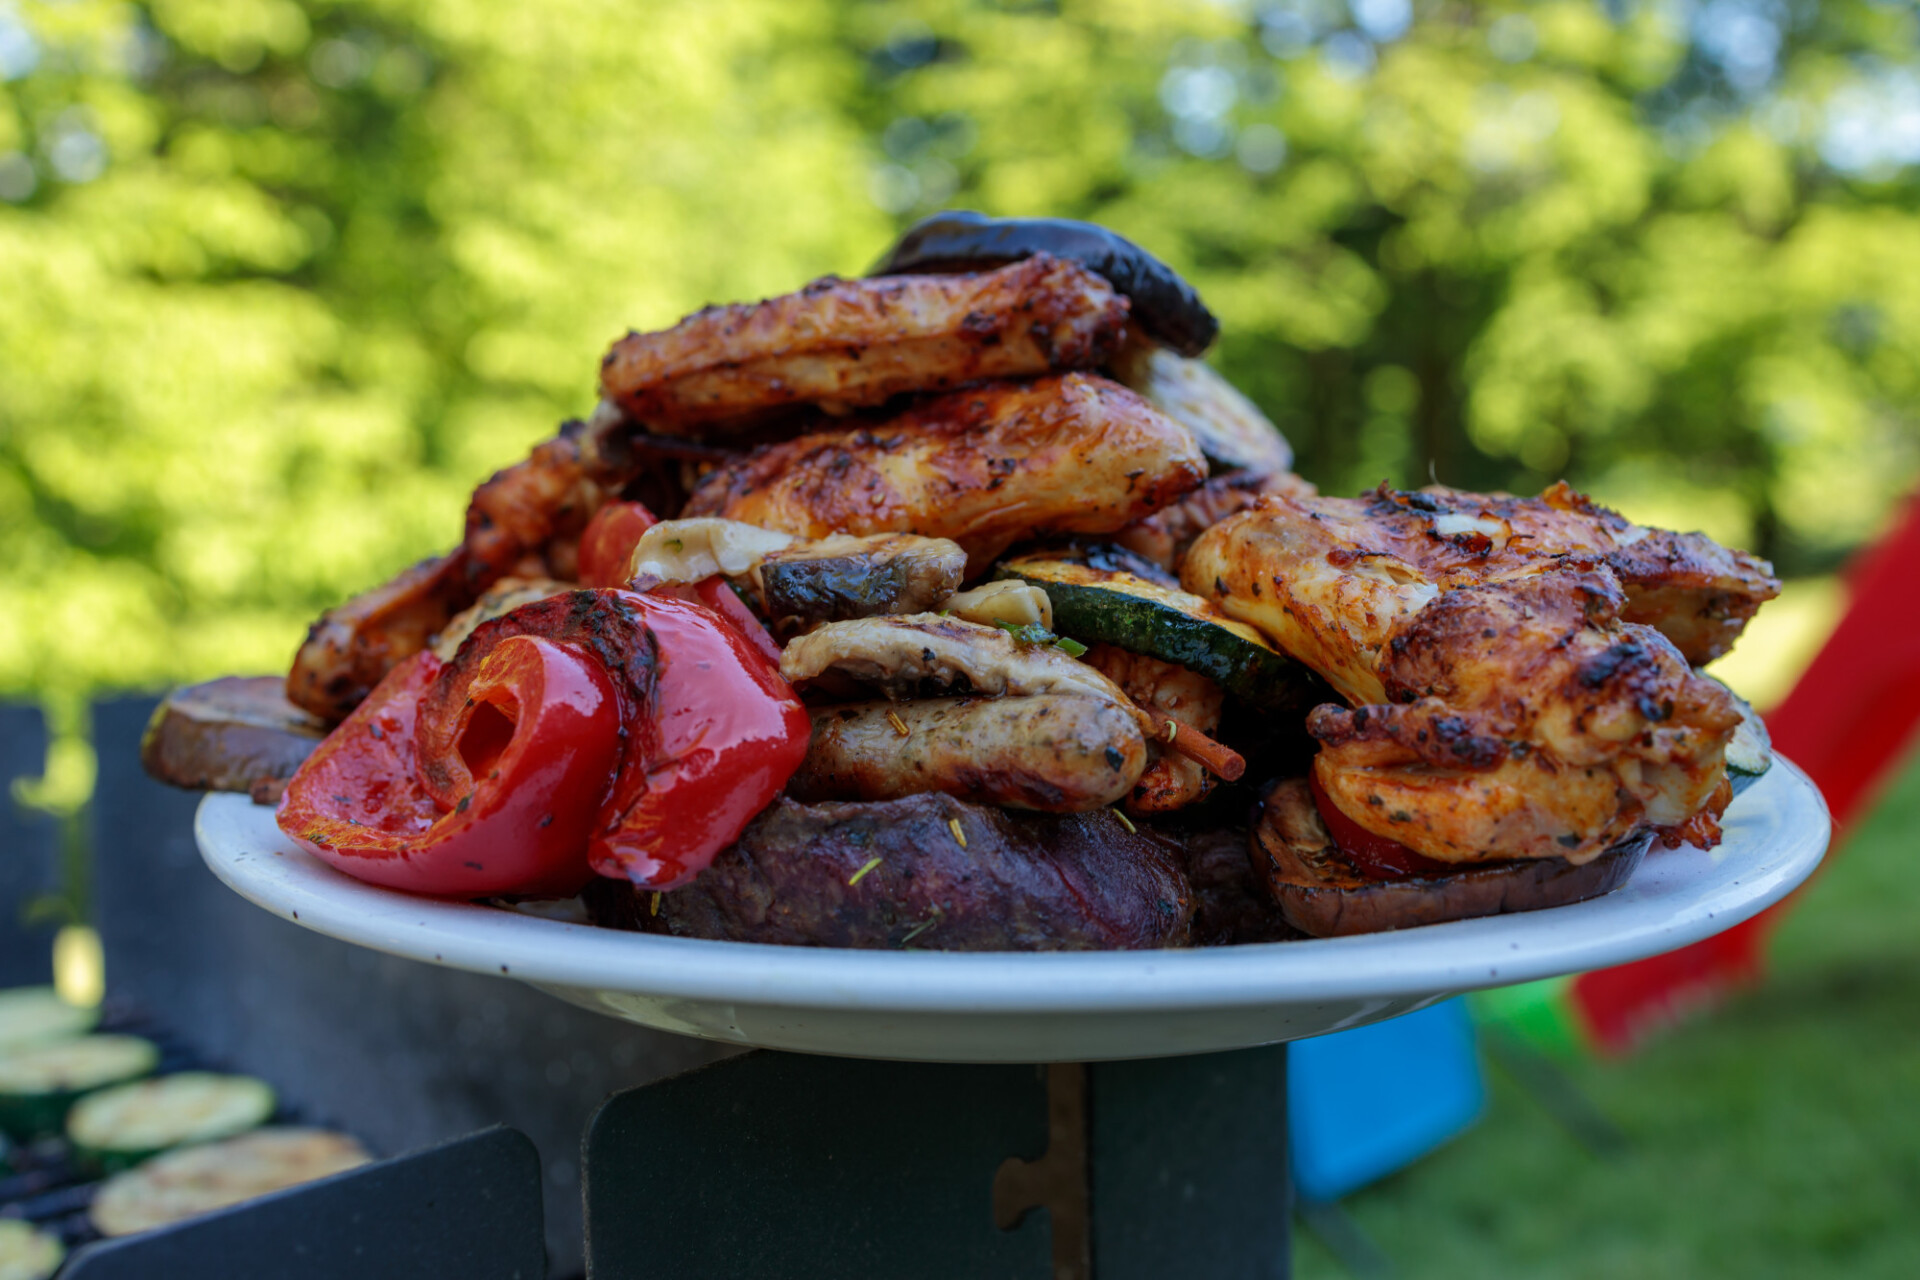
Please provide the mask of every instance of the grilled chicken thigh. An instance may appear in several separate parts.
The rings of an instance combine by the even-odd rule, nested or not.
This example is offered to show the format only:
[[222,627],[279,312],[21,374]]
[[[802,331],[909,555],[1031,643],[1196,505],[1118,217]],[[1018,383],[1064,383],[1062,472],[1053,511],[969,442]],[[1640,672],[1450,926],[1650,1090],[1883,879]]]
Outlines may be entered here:
[[1724,688],[1691,673],[1686,655],[1654,627],[1669,628],[1709,655],[1724,649],[1747,615],[1778,588],[1762,563],[1694,536],[1641,530],[1559,486],[1540,500],[1482,497],[1443,489],[1400,494],[1384,489],[1365,499],[1277,496],[1220,523],[1197,540],[1183,564],[1183,582],[1324,675],[1356,708],[1320,708],[1308,727],[1324,744],[1314,774],[1337,807],[1361,826],[1440,861],[1555,856],[1584,862],[1636,826],[1680,828],[1707,842],[1718,833],[1711,822],[1726,802],[1724,750],[1740,715]]
[[880,424],[812,434],[767,447],[715,471],[689,499],[686,515],[723,517],[805,537],[902,532],[953,539],[969,551],[974,572],[1017,539],[1051,533],[1106,533],[1120,528],[1200,485],[1206,465],[1190,434],[1120,385],[1093,375],[1069,374],[1022,383],[998,383],[937,397]]
[[462,541],[452,552],[414,565],[390,580],[324,612],[308,631],[287,678],[287,697],[294,704],[328,721],[342,720],[393,667],[423,648],[460,613],[476,603],[493,584],[508,576],[573,578],[577,537],[593,514],[646,464],[625,445],[617,416],[598,412],[590,422],[569,422],[559,433],[535,446],[528,458],[495,474],[476,489],[468,508]]
[[791,294],[756,303],[706,308],[662,332],[629,335],[614,345],[602,364],[603,391],[636,419],[662,434],[723,433],[792,406],[815,405],[837,412],[877,405],[900,393],[942,390],[977,381],[1100,366],[1115,351],[1123,334],[1129,305],[1104,279],[1075,264],[1041,254],[993,271],[959,275],[898,276],[850,281],[827,277]]
[[1676,649],[1651,627],[1620,621],[1625,595],[1605,570],[1547,570],[1445,592],[1396,633],[1380,666],[1389,702],[1352,709],[1322,706],[1309,715],[1308,730],[1325,745],[1313,764],[1315,776],[1336,807],[1361,825],[1439,861],[1468,862],[1491,858],[1556,857],[1583,864],[1638,827],[1679,828],[1707,809],[1709,818],[1688,833],[1710,845],[1718,830],[1709,824],[1731,797],[1724,770],[1725,750],[1741,714],[1723,686],[1694,674]]

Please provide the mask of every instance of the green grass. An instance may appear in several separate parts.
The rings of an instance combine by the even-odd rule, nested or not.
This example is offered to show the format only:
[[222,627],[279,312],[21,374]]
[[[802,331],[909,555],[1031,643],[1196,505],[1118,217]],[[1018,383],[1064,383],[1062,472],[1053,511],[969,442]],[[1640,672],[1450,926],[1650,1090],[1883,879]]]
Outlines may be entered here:
[[[1769,980],[1725,1007],[1656,1039],[1630,1059],[1570,1063],[1573,1081],[1627,1133],[1631,1149],[1611,1159],[1591,1155],[1495,1066],[1489,1064],[1490,1104],[1482,1122],[1450,1147],[1345,1202],[1345,1208],[1407,1278],[1513,1276],[1698,1280],[1702,1277],[1920,1277],[1920,882],[1920,765],[1908,770],[1789,916],[1776,937]],[[1345,1274],[1311,1233],[1299,1232],[1295,1273],[1306,1280]]]

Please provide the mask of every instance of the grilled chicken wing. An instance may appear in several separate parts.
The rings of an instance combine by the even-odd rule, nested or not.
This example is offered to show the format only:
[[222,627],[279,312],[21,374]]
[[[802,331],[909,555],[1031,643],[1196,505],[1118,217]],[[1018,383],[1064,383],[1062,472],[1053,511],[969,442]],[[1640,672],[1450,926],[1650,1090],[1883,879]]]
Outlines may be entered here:
[[[296,705],[330,722],[343,718],[399,662],[417,652],[498,580],[530,566],[534,575],[573,576],[573,541],[592,515],[645,464],[617,441],[619,418],[597,413],[591,423],[570,422],[554,437],[537,445],[526,460],[497,473],[476,490],[467,513],[463,542],[450,553],[417,564],[395,578],[328,611],[311,626],[287,678],[287,697]],[[538,565],[522,566],[523,559],[545,553]]]
[[604,393],[635,418],[661,433],[683,435],[732,430],[793,406],[816,405],[835,411],[877,405],[900,393],[949,389],[969,382],[1099,366],[1118,348],[1129,306],[1103,279],[1073,263],[1038,255],[993,271],[961,275],[901,276],[850,281],[828,277],[788,295],[753,304],[708,308],[661,332],[630,335],[616,343],[602,363]]
[[892,799],[936,790],[966,800],[1048,812],[1082,811],[1108,806],[1129,793],[1146,767],[1147,745],[1129,710],[1103,700],[1073,696],[1032,696],[943,698],[901,703],[883,701],[813,708],[813,734],[805,761],[788,784],[788,793],[803,801]]
[[1097,376],[1070,374],[1021,383],[1000,383],[937,397],[879,425],[813,434],[766,447],[713,473],[690,498],[687,515],[723,517],[805,537],[902,532],[953,539],[967,549],[976,570],[1016,539],[1045,533],[1109,533],[1159,508],[1204,481],[1205,463],[1189,434],[1122,386]]
[[[1357,707],[1317,709],[1308,727],[1325,745],[1314,768],[1330,799],[1359,825],[1442,861],[1550,855],[1584,862],[1636,826],[1679,827],[1710,843],[1724,798],[1724,751],[1739,715],[1725,689],[1690,672],[1686,656],[1640,616],[1698,638],[1704,611],[1718,628],[1777,589],[1761,565],[1696,537],[1640,531],[1558,489],[1539,500],[1479,497],[1443,490],[1401,495],[1385,490],[1360,500],[1274,497],[1202,534],[1183,563],[1184,583],[1318,671]],[[1682,571],[1671,584],[1655,570],[1659,561],[1717,568],[1712,604],[1686,593],[1710,575]],[[1661,549],[1657,555],[1623,555],[1643,546]]]

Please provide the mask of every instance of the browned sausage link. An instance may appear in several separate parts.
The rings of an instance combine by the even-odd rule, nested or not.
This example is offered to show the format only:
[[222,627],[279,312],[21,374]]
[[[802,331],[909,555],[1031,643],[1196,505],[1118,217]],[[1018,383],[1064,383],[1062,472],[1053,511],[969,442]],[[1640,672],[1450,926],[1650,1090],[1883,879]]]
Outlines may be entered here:
[[1051,812],[1085,811],[1110,805],[1129,793],[1147,763],[1145,741],[1129,708],[1092,698],[1039,695],[997,698],[951,698],[895,703],[880,701],[813,709],[813,735],[807,758],[789,784],[788,791],[802,801],[890,799],[918,793],[943,792],[967,800]]

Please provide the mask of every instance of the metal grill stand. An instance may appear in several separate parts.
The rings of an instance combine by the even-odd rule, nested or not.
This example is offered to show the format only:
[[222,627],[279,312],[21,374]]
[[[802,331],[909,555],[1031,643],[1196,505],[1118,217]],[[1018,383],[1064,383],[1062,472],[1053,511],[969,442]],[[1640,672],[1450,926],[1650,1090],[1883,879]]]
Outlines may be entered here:
[[591,1280],[659,1280],[726,1275],[793,1277],[1053,1277],[1057,1280],[1144,1280],[1170,1276],[1285,1277],[1289,1270],[1290,1198],[1287,1167],[1284,1045],[1194,1057],[1047,1067],[907,1064],[758,1052],[616,1095],[603,1105],[587,1131],[584,1160],[588,1274]]

